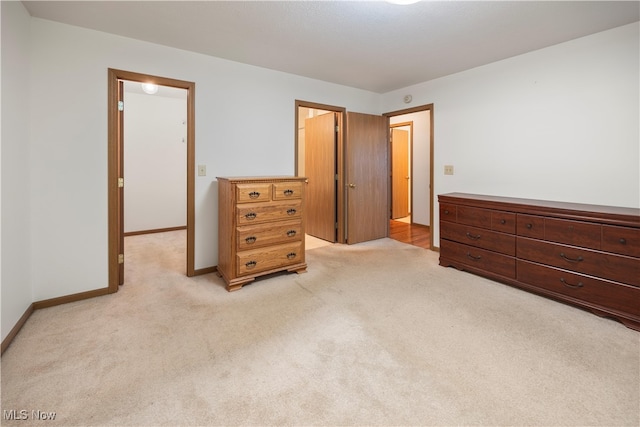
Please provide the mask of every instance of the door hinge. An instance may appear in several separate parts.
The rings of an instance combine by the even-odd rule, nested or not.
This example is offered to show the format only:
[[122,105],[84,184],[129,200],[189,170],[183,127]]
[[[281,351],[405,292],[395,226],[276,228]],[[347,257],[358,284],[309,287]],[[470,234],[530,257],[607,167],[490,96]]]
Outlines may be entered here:
[[124,262],[124,254],[119,254],[118,257],[118,262],[119,264],[123,264]]
[[335,180],[337,181],[339,179],[339,175],[337,174],[335,174]]
[[118,178],[118,186],[119,188],[123,188],[124,186],[124,178]]
[[124,102],[122,101],[118,101],[118,111],[124,111]]
[[337,231],[338,227],[338,222],[336,222],[335,224],[335,228]]
[[339,132],[339,127],[337,124],[335,128],[336,133]]

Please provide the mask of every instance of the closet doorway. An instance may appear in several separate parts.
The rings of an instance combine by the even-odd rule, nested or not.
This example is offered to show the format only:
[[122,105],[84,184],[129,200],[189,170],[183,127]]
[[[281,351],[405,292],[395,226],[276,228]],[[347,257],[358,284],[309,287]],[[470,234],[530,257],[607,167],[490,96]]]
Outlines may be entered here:
[[162,87],[173,88],[186,91],[185,133],[186,155],[186,173],[184,177],[186,188],[186,276],[195,275],[194,269],[195,181],[195,122],[195,83],[114,69],[108,69],[108,211],[109,243],[108,255],[109,275],[109,293],[115,293],[124,282],[124,264],[125,260],[124,243],[125,228],[124,209],[125,200],[124,191],[126,185],[124,150],[124,130],[126,106],[124,85],[126,81],[138,84],[147,83]]

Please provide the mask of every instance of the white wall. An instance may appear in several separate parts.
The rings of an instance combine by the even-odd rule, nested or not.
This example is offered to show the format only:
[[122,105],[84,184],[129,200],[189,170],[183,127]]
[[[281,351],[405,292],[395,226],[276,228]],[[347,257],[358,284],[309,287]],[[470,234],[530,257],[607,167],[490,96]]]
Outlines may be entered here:
[[29,59],[29,48],[30,38],[29,27],[30,17],[20,2],[1,1],[0,5],[1,15],[1,91],[2,97],[1,124],[1,188],[0,192],[1,206],[0,216],[1,222],[1,267],[0,271],[1,301],[1,331],[3,341],[33,301],[31,283],[30,243],[29,164],[29,123],[28,119]]
[[[151,95],[127,91],[128,86],[140,83],[125,82],[124,137],[124,232],[144,231],[186,226],[186,170],[187,158],[186,129],[187,111],[186,90],[162,87],[157,94]],[[167,90],[184,92],[180,98],[162,95]]]
[[413,189],[412,199],[413,203],[412,210],[412,221],[418,224],[430,226],[430,193],[429,189],[430,179],[430,112],[425,110],[413,113],[390,117],[390,124],[413,121],[413,169],[412,173]]
[[[383,94],[383,111],[392,111],[408,107],[402,102],[405,94],[413,95],[413,105],[434,104],[434,193],[463,192],[640,208],[639,61],[639,24],[635,23],[439,79]],[[439,242],[437,203],[434,215],[434,241]],[[445,164],[455,165],[455,176],[445,176],[442,171]]]
[[239,175],[278,175],[294,173],[295,99],[344,106],[352,111],[375,113],[379,106],[378,94],[215,58],[44,20],[32,18],[31,82],[30,115],[32,156],[30,165],[32,185],[32,259],[34,300],[39,300],[107,287],[107,68],[113,68],[195,82],[196,165],[206,164],[208,176],[196,178],[195,269],[217,265],[217,193],[216,176]]

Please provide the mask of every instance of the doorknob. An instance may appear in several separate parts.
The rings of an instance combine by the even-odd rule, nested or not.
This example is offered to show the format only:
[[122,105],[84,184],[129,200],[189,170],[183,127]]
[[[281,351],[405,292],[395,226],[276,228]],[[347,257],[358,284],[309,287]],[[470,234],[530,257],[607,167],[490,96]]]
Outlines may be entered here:
[[356,188],[356,185],[352,183],[350,183],[349,186],[351,188]]

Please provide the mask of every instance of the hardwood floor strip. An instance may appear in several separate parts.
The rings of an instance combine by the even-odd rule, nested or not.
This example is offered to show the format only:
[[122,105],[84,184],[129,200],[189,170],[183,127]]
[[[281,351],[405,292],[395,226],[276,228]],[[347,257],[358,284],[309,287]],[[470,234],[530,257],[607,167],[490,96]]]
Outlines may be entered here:
[[417,224],[411,224],[399,221],[390,220],[390,233],[389,237],[395,240],[427,249],[430,249],[430,228],[431,227]]

